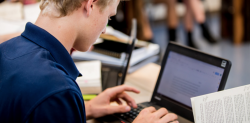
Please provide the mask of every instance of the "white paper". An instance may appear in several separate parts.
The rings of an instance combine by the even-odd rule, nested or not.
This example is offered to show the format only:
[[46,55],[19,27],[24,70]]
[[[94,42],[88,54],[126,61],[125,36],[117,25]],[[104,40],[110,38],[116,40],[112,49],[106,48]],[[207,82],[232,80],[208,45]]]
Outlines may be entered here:
[[107,26],[106,31],[105,35],[106,34],[112,35],[120,39],[125,40],[125,41],[130,39],[131,38],[127,35],[119,31],[114,29],[110,26]]
[[247,86],[243,86],[218,92],[200,96],[191,98],[192,105],[195,122],[196,123],[250,123],[250,85],[245,85]]
[[[82,91],[83,93],[84,89],[91,88],[97,88],[93,90],[91,90],[91,93],[100,93],[102,89],[101,78],[101,62],[99,61],[85,61],[83,62],[77,62],[75,63],[77,68],[82,75],[82,77],[78,77],[76,80],[76,81],[81,89],[83,89]],[[87,91],[86,93],[88,93]]]

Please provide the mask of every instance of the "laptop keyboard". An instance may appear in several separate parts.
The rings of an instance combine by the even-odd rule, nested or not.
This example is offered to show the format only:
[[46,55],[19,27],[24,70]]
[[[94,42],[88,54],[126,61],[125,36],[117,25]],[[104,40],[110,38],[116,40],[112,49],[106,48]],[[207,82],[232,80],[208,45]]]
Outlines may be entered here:
[[147,107],[144,106],[139,104],[138,103],[138,108],[134,109],[136,108],[131,108],[131,110],[129,112],[125,113],[115,114],[116,116],[127,121],[132,122],[137,116],[140,112],[142,110]]

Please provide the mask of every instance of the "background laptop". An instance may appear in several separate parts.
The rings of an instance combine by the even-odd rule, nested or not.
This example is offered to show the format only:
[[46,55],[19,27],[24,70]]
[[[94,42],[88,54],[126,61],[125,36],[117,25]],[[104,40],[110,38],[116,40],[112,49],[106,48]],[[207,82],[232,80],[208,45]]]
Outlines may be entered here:
[[162,60],[161,70],[150,102],[138,104],[138,109],[133,109],[129,112],[121,114],[116,114],[108,116],[98,119],[99,121],[112,122],[117,122],[121,123],[121,121],[127,123],[132,122],[137,115],[142,109],[146,107],[153,106],[157,108],[163,107],[167,108],[171,112],[176,113],[179,117],[179,122],[184,122],[185,123],[194,121],[193,116],[191,104],[191,97],[193,97],[219,91],[224,89],[226,82],[231,66],[231,62],[228,60],[207,54],[194,49],[183,46],[176,43],[170,42],[168,45],[163,61]]
[[111,87],[124,84],[125,79],[129,68],[131,56],[135,46],[137,31],[137,23],[136,19],[133,19],[132,21],[132,25],[130,38],[127,44],[122,43],[118,42],[111,41],[107,41],[101,44],[101,45],[105,45],[102,47],[112,46],[116,48],[121,50],[121,52],[125,52],[126,53],[126,57],[123,63],[123,66],[119,67],[103,66],[102,69],[102,89],[104,90]]
[[[137,30],[137,23],[136,19],[133,19],[132,21],[131,34],[127,41],[128,42],[122,42],[111,40],[105,40],[102,42],[94,45],[94,49],[89,53],[91,54],[86,54],[82,52],[73,53],[72,57],[74,61],[74,62],[83,61],[96,60],[100,60],[102,61],[101,75],[102,83],[102,90],[119,85],[121,85],[124,83],[130,64],[131,57],[135,46]],[[110,60],[107,61],[117,62],[116,58],[120,58],[121,56],[122,55],[123,59],[118,59],[118,62],[121,62],[121,65],[113,64],[107,64],[104,59],[104,61],[101,60],[101,59],[105,58]],[[100,59],[98,58],[101,57]]]

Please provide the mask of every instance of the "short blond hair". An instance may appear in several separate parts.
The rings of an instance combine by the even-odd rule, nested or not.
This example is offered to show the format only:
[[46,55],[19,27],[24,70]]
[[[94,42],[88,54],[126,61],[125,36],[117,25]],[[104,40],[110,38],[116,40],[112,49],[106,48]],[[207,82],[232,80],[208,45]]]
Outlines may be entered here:
[[[74,11],[78,9],[82,6],[82,2],[85,1],[89,1],[87,0],[41,0],[40,7],[41,10],[43,14],[49,14],[58,17],[62,17],[66,16],[70,14]],[[114,1],[112,0],[97,0],[97,5],[101,7],[101,11],[106,8],[111,1]]]

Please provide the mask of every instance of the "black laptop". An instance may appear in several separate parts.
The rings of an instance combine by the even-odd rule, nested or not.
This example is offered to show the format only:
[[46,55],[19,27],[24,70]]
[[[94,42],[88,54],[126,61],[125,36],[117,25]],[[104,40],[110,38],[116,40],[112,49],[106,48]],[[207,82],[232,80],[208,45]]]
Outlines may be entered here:
[[140,103],[137,109],[133,109],[129,112],[120,114],[116,114],[108,116],[98,119],[98,121],[106,122],[121,123],[131,123],[137,116],[142,109],[146,107],[153,106],[157,109],[164,107],[179,116],[179,122],[182,123],[194,122],[191,104],[191,97],[202,95],[219,91],[224,89],[229,73],[231,66],[231,62],[228,60],[207,54],[197,50],[188,47],[182,46],[176,43],[170,42],[168,45],[163,61],[162,60],[161,70],[150,102]]

